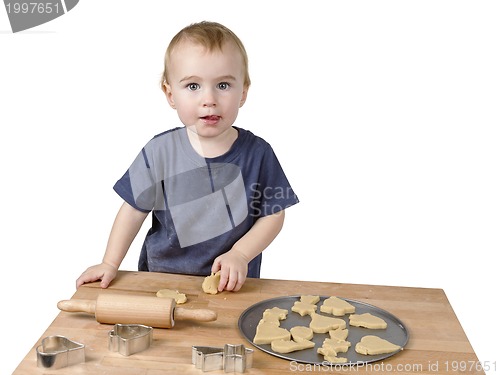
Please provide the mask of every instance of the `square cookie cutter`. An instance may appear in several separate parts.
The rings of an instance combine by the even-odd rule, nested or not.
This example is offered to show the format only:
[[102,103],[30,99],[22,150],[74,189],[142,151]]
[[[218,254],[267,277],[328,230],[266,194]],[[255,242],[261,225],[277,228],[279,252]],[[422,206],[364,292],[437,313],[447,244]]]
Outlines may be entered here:
[[153,328],[148,326],[137,324],[115,324],[114,329],[109,332],[108,337],[108,349],[111,351],[118,352],[125,357],[145,350],[149,348],[153,339]]
[[36,349],[37,357],[37,367],[52,369],[57,369],[85,362],[85,358],[84,345],[80,343],[70,340],[63,336],[56,335],[54,336],[49,336],[44,338],[41,343]]
[[239,345],[225,344],[224,348],[220,347],[196,346],[192,346],[192,362],[196,368],[206,372],[206,371],[223,370],[226,372],[238,372],[243,373],[248,368],[252,368],[253,356],[253,349],[247,348],[243,345]]

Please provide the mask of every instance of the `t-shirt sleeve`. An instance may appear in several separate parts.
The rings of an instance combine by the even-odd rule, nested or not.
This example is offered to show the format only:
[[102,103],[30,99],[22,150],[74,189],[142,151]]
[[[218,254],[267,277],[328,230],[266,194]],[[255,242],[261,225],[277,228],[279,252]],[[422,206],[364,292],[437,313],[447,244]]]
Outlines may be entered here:
[[163,202],[162,195],[161,182],[156,182],[146,151],[145,147],[138,155],[124,175],[116,182],[113,188],[120,197],[133,207],[143,212],[149,212],[155,208],[161,208],[157,206]]
[[261,217],[276,213],[296,204],[300,201],[291,186],[283,170],[279,161],[272,148],[268,145],[263,155],[261,165],[259,176],[259,182],[252,187],[254,202],[253,208],[257,210],[257,215]]

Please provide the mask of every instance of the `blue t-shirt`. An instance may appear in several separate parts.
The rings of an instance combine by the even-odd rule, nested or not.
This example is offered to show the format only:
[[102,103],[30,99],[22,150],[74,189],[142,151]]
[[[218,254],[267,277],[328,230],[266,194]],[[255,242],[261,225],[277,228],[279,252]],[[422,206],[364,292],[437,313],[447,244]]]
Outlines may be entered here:
[[[114,189],[128,204],[143,212],[152,212],[152,226],[146,236],[139,260],[139,271],[163,272],[202,275],[210,274],[214,258],[228,251],[253,226],[257,219],[280,211],[297,203],[298,199],[291,187],[271,147],[267,142],[248,131],[237,127],[238,137],[228,152],[215,158],[204,158],[195,151],[189,141],[186,128],[180,127],[161,133],[149,141],[120,180],[115,184]],[[249,262],[248,277],[260,277],[261,254]]]

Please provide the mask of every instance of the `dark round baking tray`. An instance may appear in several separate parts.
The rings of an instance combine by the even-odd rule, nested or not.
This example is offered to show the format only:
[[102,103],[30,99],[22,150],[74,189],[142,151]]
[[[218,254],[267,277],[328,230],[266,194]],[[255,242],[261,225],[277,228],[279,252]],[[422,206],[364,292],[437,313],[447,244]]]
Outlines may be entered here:
[[[314,348],[283,354],[272,351],[270,344],[257,345],[253,343],[257,325],[262,318],[264,310],[276,307],[289,310],[286,320],[280,321],[280,327],[288,329],[298,325],[309,326],[311,319],[308,315],[302,317],[297,313],[291,311],[294,302],[300,300],[300,296],[284,296],[261,301],[247,308],[240,316],[238,326],[241,333],[252,345],[267,353],[280,358],[301,363],[315,364],[320,365],[325,363],[324,356],[317,353],[317,349],[322,346],[324,339],[329,337],[329,333],[323,334],[315,333],[312,341],[316,343]],[[338,353],[338,357],[346,357],[348,362],[344,365],[363,364],[370,363],[382,360],[397,354],[399,351],[386,354],[374,355],[362,355],[353,350],[357,342],[365,335],[375,335],[387,340],[403,348],[407,344],[409,337],[408,331],[404,324],[394,315],[380,308],[363,302],[341,298],[355,306],[355,314],[370,313],[383,319],[387,322],[387,329],[368,329],[349,325],[349,313],[340,318],[346,320],[346,326],[349,330],[349,334],[346,340],[352,343],[347,353]],[[318,308],[317,312],[321,315],[333,317],[333,315],[319,312],[319,308],[328,296],[322,296],[317,304]]]

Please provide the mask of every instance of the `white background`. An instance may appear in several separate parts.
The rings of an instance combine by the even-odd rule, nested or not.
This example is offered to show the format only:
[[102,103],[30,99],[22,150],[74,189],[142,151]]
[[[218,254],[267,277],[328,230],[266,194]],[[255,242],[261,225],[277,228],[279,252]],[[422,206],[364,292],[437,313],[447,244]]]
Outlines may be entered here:
[[[154,135],[179,124],[175,112],[168,106],[158,85],[165,48],[173,35],[189,23],[204,20],[220,21],[238,34],[247,47],[253,84],[236,124],[270,141],[302,203],[288,210],[284,230],[264,254],[262,277],[269,278],[439,288],[444,290],[481,362],[498,361],[498,311],[492,307],[498,304],[498,265],[492,255],[500,249],[500,112],[500,4],[495,1],[338,1],[276,1],[242,3],[234,1],[82,1],[63,17],[22,33],[12,34],[5,10],[0,9],[0,148],[1,196],[2,308],[1,373],[11,373],[58,313],[56,302],[73,296],[75,280],[87,266],[100,262],[114,216],[121,202],[111,188],[146,142]],[[122,264],[122,269],[135,270],[145,227]]]

